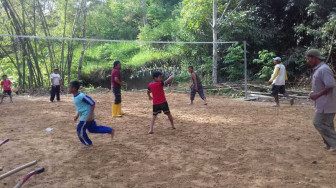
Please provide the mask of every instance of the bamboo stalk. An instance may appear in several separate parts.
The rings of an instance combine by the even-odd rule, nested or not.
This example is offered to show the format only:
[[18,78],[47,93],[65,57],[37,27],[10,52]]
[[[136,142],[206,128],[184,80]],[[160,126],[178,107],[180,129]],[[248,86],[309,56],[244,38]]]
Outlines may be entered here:
[[36,160],[31,162],[30,162],[14,169],[4,174],[0,175],[0,180],[1,180],[20,171],[26,168],[34,165],[37,164],[38,161]]

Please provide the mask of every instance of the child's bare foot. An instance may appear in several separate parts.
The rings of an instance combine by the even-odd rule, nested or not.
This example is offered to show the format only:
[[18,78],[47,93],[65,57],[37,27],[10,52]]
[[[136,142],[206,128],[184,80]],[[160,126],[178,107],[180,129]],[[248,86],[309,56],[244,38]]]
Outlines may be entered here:
[[170,129],[174,130],[177,128],[173,127]]
[[153,131],[149,131],[148,134],[153,134],[154,132]]
[[111,134],[111,138],[113,141],[115,134],[115,130],[112,130]]

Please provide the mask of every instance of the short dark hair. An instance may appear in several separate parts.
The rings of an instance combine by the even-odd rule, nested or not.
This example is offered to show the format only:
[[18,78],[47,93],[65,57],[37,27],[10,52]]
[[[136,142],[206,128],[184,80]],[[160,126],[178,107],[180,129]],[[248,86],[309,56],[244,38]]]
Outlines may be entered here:
[[153,79],[158,77],[164,74],[161,73],[163,72],[157,71],[155,72],[154,72],[152,76],[153,78]]
[[7,77],[7,75],[3,75],[2,77]]
[[115,68],[119,63],[120,65],[120,60],[119,62],[118,60],[113,63],[113,68]]
[[71,81],[69,85],[72,87],[76,88],[78,91],[80,87],[80,82],[78,81],[72,81],[72,83]]
[[193,66],[189,66],[188,68],[194,69]]

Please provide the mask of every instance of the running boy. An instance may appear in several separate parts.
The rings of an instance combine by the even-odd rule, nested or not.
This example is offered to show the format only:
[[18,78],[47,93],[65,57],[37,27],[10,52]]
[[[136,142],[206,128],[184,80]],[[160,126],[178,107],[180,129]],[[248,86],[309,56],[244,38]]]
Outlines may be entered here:
[[[168,104],[166,100],[165,94],[163,88],[166,85],[171,82],[174,78],[175,77],[171,76],[165,81],[161,81],[163,80],[163,74],[160,72],[154,72],[153,75],[154,82],[150,83],[148,87],[148,91],[147,94],[149,98],[149,100],[153,100],[153,115],[150,126],[149,134],[154,134],[153,129],[154,125],[157,115],[163,111],[168,117],[170,121],[173,130],[175,128],[173,121],[173,118],[170,112]],[[149,94],[152,93],[152,96]]]
[[10,98],[10,103],[13,103],[12,99],[11,84],[12,84],[10,80],[7,77],[7,75],[3,75],[3,77],[2,75],[3,81],[1,81],[1,86],[3,90],[3,96],[2,94],[0,104],[2,103],[5,96],[6,95],[8,95]]
[[80,140],[83,144],[87,146],[91,146],[92,142],[89,138],[86,132],[86,128],[91,133],[106,133],[111,134],[111,138],[113,139],[114,135],[114,129],[104,126],[97,126],[96,122],[94,120],[94,116],[95,102],[88,96],[78,91],[80,87],[80,83],[78,81],[74,81],[69,84],[69,93],[73,94],[73,101],[77,111],[78,112],[74,119],[76,122],[79,117],[80,117],[80,121],[77,127],[77,133]]

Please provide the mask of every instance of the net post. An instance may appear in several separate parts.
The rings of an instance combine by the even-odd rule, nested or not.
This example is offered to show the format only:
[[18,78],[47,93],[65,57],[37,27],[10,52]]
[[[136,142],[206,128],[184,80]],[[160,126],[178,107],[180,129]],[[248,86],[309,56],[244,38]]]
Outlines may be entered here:
[[245,86],[245,99],[248,99],[248,96],[247,89],[248,91],[247,86],[247,56],[246,52],[247,54],[246,45],[246,41],[242,42],[244,43],[244,78],[245,84],[244,82]]

